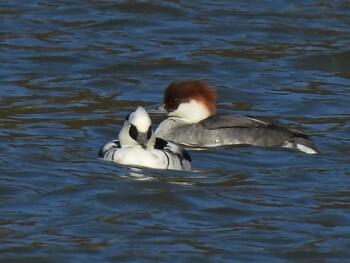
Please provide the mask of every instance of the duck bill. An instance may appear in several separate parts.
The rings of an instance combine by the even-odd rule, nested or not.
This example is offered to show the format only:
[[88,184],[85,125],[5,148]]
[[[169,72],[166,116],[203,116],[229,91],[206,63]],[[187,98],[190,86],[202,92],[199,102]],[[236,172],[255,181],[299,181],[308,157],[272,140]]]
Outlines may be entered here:
[[139,132],[136,140],[141,146],[145,148],[147,145],[149,139],[147,137],[147,132],[143,133]]
[[149,112],[147,113],[154,114],[159,114],[163,115],[168,113],[164,107],[164,104],[158,107],[158,108],[146,110]]

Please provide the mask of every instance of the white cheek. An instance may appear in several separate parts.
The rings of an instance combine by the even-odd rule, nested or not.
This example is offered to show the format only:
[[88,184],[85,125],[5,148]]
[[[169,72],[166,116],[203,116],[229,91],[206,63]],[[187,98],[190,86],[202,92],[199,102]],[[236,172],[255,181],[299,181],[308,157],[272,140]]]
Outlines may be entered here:
[[177,109],[169,114],[169,116],[174,116],[182,118],[185,121],[191,123],[196,123],[210,116],[210,114],[208,110],[200,103],[194,100],[189,101],[191,102],[185,103],[181,103]]
[[131,145],[135,145],[138,144],[137,142],[130,137],[129,132],[129,125],[125,124],[124,125],[122,129],[119,134],[118,138],[122,147]]

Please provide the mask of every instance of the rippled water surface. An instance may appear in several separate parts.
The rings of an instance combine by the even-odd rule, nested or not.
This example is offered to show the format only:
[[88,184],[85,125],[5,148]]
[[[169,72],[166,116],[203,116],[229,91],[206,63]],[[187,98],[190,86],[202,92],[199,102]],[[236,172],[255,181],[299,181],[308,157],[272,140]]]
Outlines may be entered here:
[[[95,1],[83,0],[45,1],[1,1],[0,6],[0,137],[0,226],[0,258],[2,262],[241,262],[346,262],[350,257],[350,172],[349,168],[350,118],[350,16],[349,1],[200,1]],[[217,89],[219,100],[218,110],[277,118],[292,125],[302,125],[322,151],[321,155],[311,156],[289,150],[248,147],[225,147],[204,151],[190,150],[196,172],[158,171],[146,169],[135,174],[127,168],[97,159],[97,152],[100,146],[117,135],[125,116],[141,104],[150,110],[160,105],[164,88],[171,82],[180,79],[206,79]],[[153,115],[154,125],[164,117]]]

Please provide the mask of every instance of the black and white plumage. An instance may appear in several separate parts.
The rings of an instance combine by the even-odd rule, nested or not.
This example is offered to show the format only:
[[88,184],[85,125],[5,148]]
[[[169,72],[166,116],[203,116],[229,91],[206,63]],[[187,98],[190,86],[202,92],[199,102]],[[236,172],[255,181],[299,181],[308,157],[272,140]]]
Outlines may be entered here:
[[118,137],[118,140],[113,140],[103,145],[99,152],[99,157],[100,157],[106,160],[126,165],[147,167],[157,169],[166,169],[192,171],[190,155],[183,149],[183,147],[171,142],[168,142],[160,138],[156,138],[151,128],[151,120],[146,110],[142,107],[138,107],[137,110],[132,113],[127,117]]

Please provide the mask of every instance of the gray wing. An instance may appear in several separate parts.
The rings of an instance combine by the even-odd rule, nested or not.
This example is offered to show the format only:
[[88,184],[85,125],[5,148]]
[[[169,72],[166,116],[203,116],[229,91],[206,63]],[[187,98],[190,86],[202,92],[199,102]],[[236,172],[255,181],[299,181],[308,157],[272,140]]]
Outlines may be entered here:
[[[199,123],[209,132],[222,129],[220,133],[214,134],[224,142],[226,138],[236,138],[236,144],[242,143],[243,144],[249,144],[268,147],[269,146],[279,146],[297,149],[310,154],[314,154],[320,152],[309,137],[305,133],[298,129],[288,127],[276,121],[269,119],[238,115],[217,115],[208,118]],[[220,134],[225,134],[225,136],[220,136]],[[230,141],[226,144],[230,144]]]
[[234,128],[264,128],[282,131],[289,133],[291,135],[295,136],[309,138],[302,130],[295,128],[291,128],[275,120],[269,118],[263,117],[256,117],[240,115],[214,115],[200,122],[203,128],[209,130],[221,129]]
[[215,115],[210,117],[209,117],[201,122],[203,128],[210,130],[216,129],[235,128],[261,128],[271,126],[275,126],[278,124],[277,123],[273,121],[266,118],[257,118],[248,116],[238,115]]

